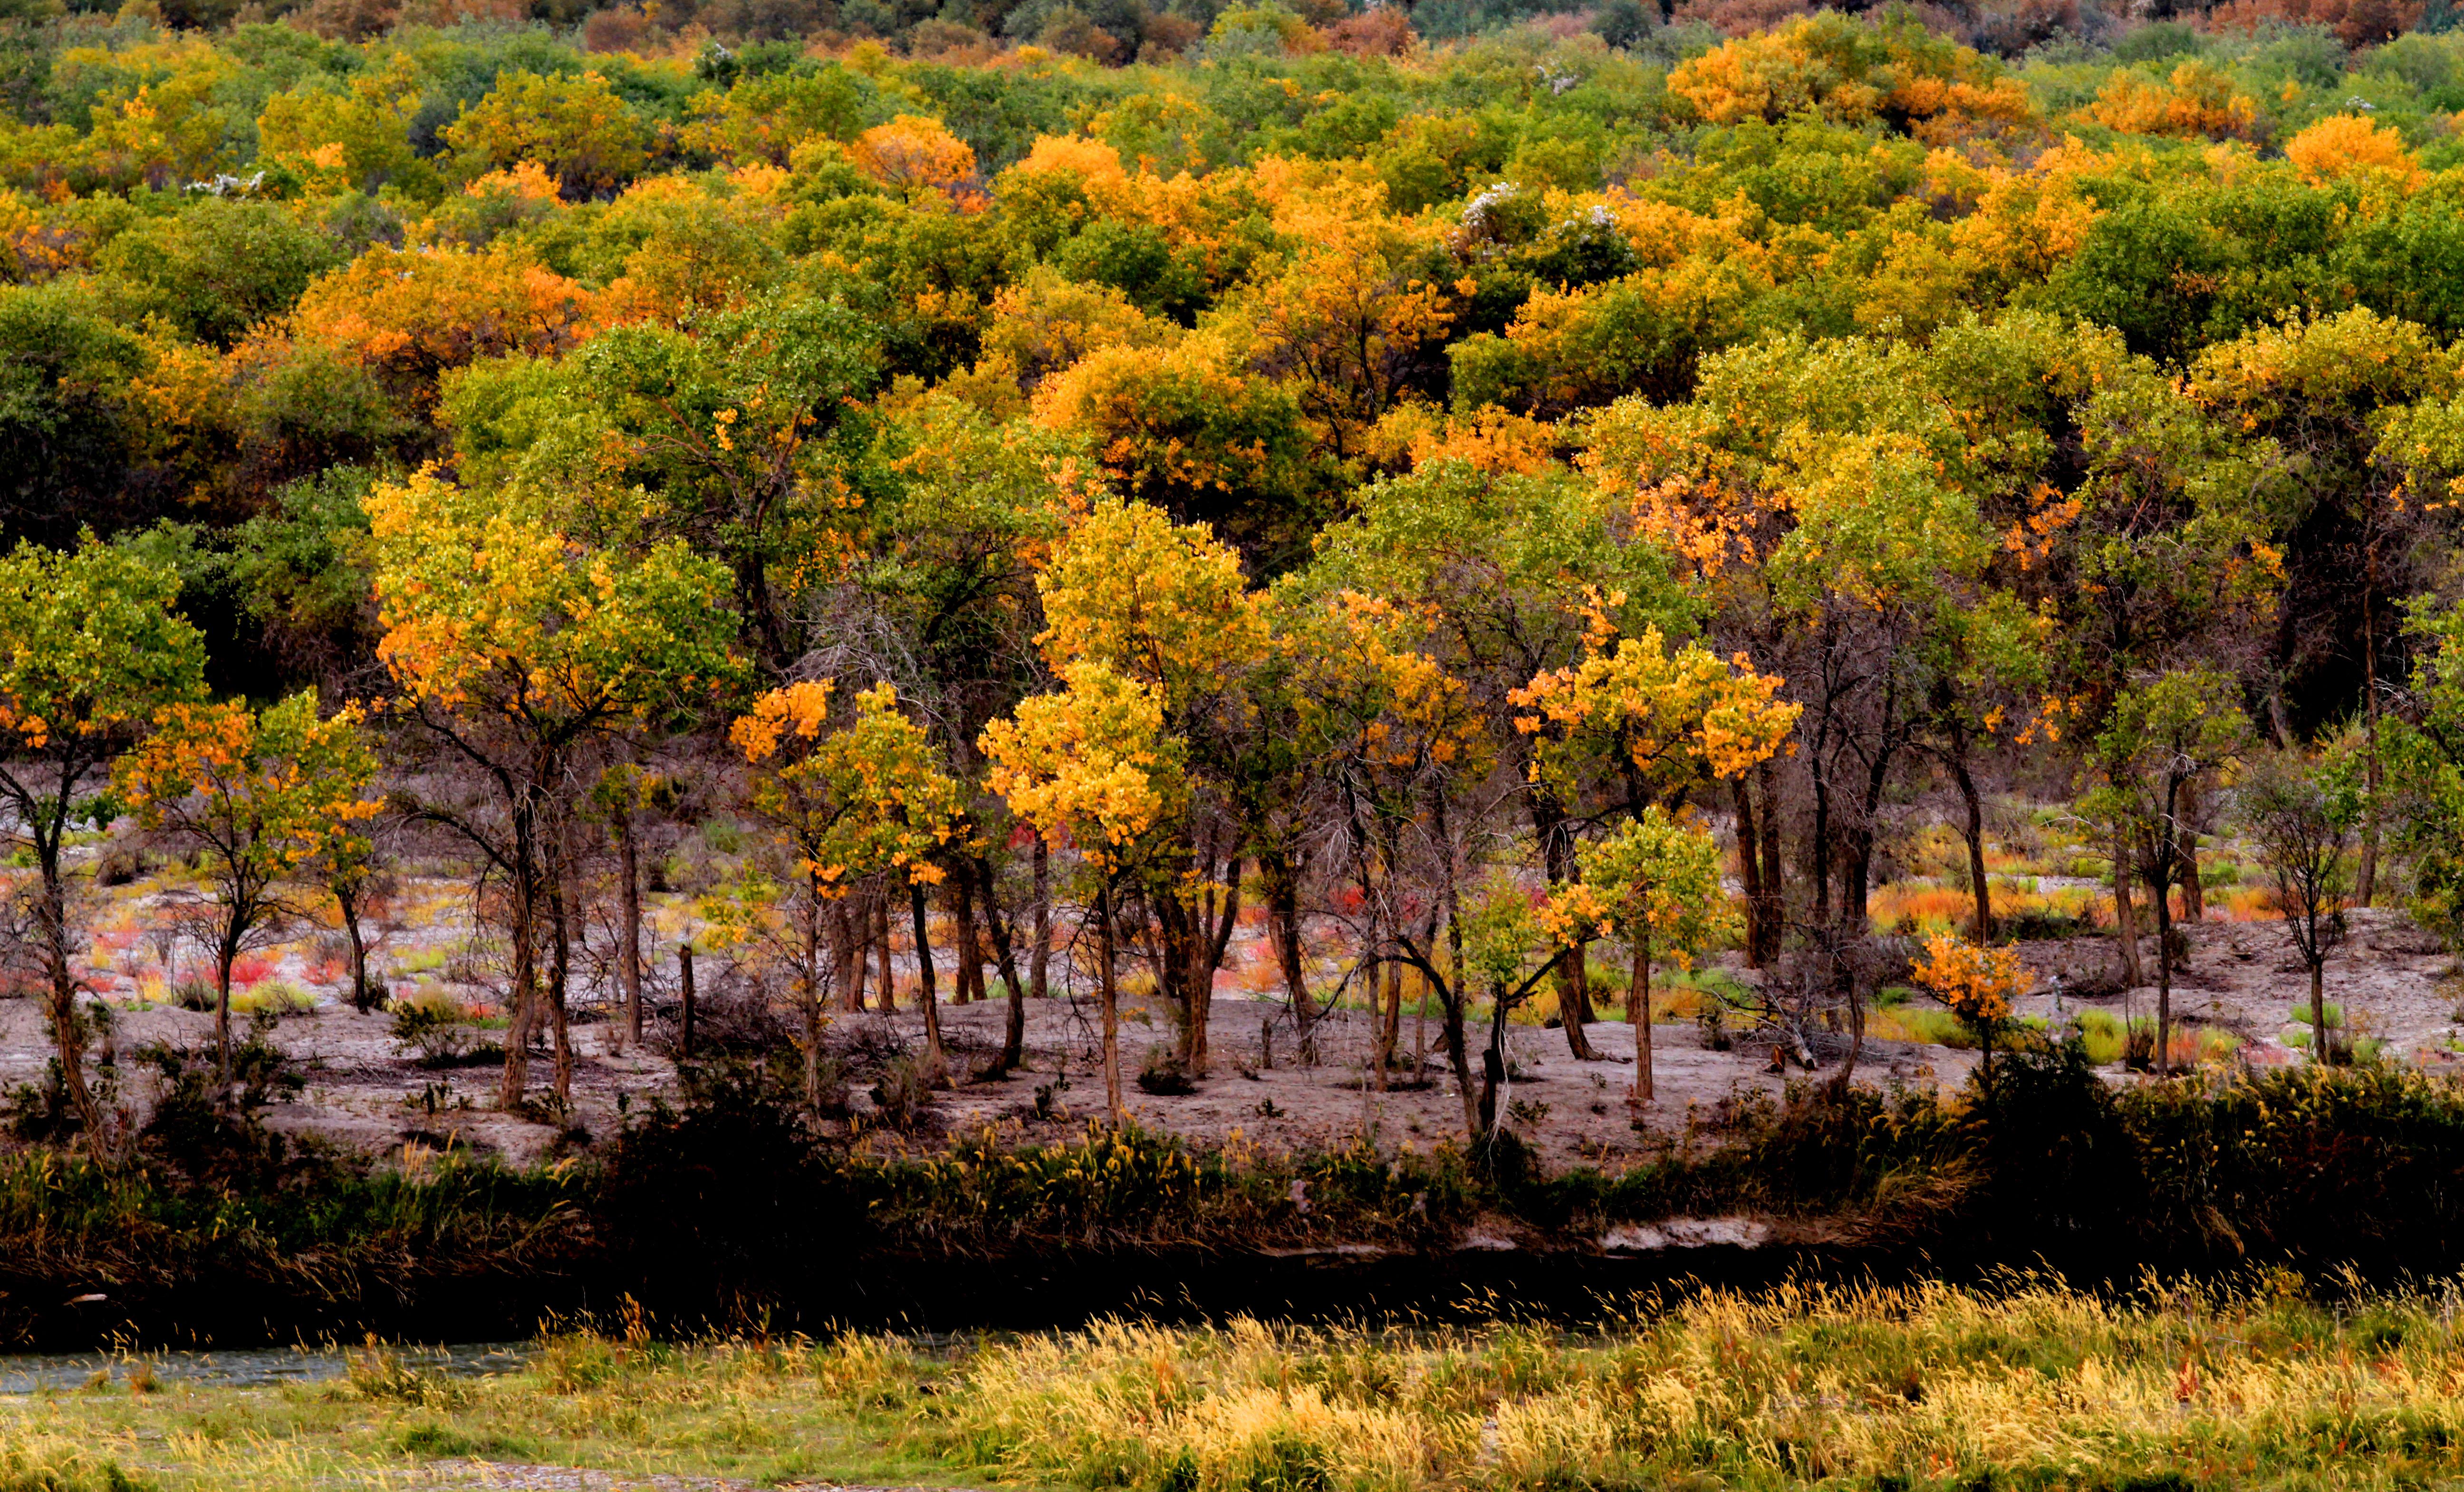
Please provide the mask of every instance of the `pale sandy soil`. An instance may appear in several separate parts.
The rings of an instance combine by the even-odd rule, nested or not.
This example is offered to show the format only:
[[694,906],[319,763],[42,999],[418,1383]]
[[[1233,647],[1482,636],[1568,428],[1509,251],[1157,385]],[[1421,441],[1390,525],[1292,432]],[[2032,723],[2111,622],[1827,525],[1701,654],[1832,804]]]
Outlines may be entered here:
[[[668,1021],[655,1021],[649,1043],[625,1051],[618,1025],[586,1004],[575,1025],[574,1105],[568,1125],[496,1111],[495,1067],[422,1068],[392,1039],[390,1016],[352,1012],[327,943],[309,927],[296,943],[266,951],[267,972],[316,1000],[314,1010],[281,1016],[272,1034],[306,1080],[302,1093],[268,1113],[275,1128],[374,1153],[452,1142],[525,1162],[606,1139],[630,1108],[676,1092]],[[1403,1049],[1427,1051],[1418,1084],[1397,1072],[1383,1093],[1365,1081],[1372,1027],[1363,1013],[1338,1011],[1320,1026],[1315,1065],[1305,1066],[1254,927],[1237,938],[1210,1024],[1213,1068],[1188,1096],[1150,1096],[1133,1083],[1150,1052],[1175,1039],[1168,1019],[1133,1001],[1122,1032],[1127,1109],[1143,1124],[1215,1142],[1234,1135],[1276,1149],[1368,1141],[1424,1148],[1463,1134],[1463,1103],[1443,1064],[1436,1022],[1404,1017]],[[922,1045],[908,955],[901,953],[902,1011],[834,1017],[828,1041],[850,1074],[851,1105],[873,1146],[928,1147],[990,1124],[1017,1139],[1067,1138],[1104,1109],[1093,1003],[1082,980],[1077,996],[1029,1002],[1025,1069],[998,1082],[968,1080],[997,1047],[1005,1012],[999,998],[984,1004],[943,1007],[955,1082],[930,1100],[928,1119],[904,1134],[864,1121],[880,1073]],[[1558,1029],[1511,1027],[1511,1122],[1555,1162],[1629,1160],[1641,1148],[1628,1102],[1635,1045],[1621,1021],[1588,1028],[1603,1060],[1576,1061]],[[2445,982],[2456,960],[2392,912],[2357,912],[2355,938],[2329,965],[2329,997],[2399,1059],[2442,1070],[2458,1064],[2457,991]],[[2307,1059],[2281,1044],[2289,1007],[2306,997],[2306,984],[2277,924],[2248,922],[2195,925],[2174,1009],[2188,1021],[2233,1031],[2255,1065]],[[112,1006],[120,1101],[142,1116],[160,1081],[135,1055],[152,1041],[206,1048],[212,1016],[162,1003],[161,960],[145,930],[163,913],[163,890],[143,882],[103,895],[90,976],[98,997]],[[1804,1071],[1771,1072],[1771,1044],[1742,1034],[1731,1051],[1708,1051],[1691,1022],[1655,1026],[1658,1097],[1647,1122],[1661,1135],[1717,1132],[1725,1102],[1754,1091],[1775,1095]],[[468,956],[468,902],[451,881],[408,879],[395,900],[371,964],[402,992],[424,991],[486,1001],[490,969]],[[1974,1052],[1874,1039],[1857,1073],[1860,1082],[1953,1085],[1966,1081]],[[35,1000],[0,997],[0,1090],[37,1080],[49,1052]],[[2079,1005],[2050,992],[2050,975],[2110,963],[2108,940],[2024,945],[2023,952],[2047,984],[2021,1003],[2021,1013],[2056,1016]],[[672,1011],[672,946],[683,926],[680,902],[653,905],[654,1001]],[[724,965],[706,952],[704,980],[725,988]],[[2153,1010],[2153,991],[2135,991],[2128,1003],[2141,1014]],[[2119,1013],[2123,998],[2095,1002]]]

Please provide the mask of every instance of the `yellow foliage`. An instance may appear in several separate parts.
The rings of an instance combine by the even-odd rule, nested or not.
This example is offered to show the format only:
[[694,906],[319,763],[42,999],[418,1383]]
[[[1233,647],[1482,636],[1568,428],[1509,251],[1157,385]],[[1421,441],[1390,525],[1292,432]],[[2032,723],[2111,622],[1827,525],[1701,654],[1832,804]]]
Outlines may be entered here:
[[2231,75],[2201,60],[2180,63],[2163,83],[2134,70],[2116,69],[2087,113],[2110,128],[2130,133],[2207,139],[2249,138],[2258,125],[2256,103],[2235,89]]
[[964,211],[979,211],[989,204],[976,179],[976,159],[972,148],[953,135],[936,120],[902,114],[886,123],[866,130],[850,146],[849,157],[861,171],[877,182],[907,193],[939,193]]

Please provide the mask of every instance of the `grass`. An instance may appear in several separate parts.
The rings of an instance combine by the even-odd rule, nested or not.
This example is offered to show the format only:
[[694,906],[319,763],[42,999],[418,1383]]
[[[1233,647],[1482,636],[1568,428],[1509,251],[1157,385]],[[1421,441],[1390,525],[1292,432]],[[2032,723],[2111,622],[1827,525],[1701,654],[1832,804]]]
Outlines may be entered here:
[[401,1486],[424,1461],[473,1457],[610,1471],[900,1484],[988,1483],[1188,1492],[1529,1492],[1583,1488],[2313,1486],[2395,1489],[2445,1482],[2464,1469],[2464,1347],[2455,1334],[2456,1286],[2317,1296],[2299,1276],[2274,1272],[2224,1286],[2142,1281],[2113,1292],[2085,1292],[2046,1276],[2007,1276],[1985,1287],[1789,1284],[1759,1292],[1690,1290],[1637,1301],[1601,1325],[1577,1331],[1506,1319],[1456,1329],[1295,1326],[1242,1318],[1197,1329],[1121,1321],[949,1347],[875,1335],[671,1346],[581,1332],[546,1338],[521,1372],[450,1381],[368,1353],[344,1381],[261,1391],[187,1387],[40,1394],[0,1404],[0,1488]]

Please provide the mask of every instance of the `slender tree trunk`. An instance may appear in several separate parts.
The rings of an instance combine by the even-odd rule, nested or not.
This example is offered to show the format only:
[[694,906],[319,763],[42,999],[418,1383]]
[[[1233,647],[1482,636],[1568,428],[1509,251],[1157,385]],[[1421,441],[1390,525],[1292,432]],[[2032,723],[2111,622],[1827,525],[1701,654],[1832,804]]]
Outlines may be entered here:
[[620,857],[620,991],[626,1007],[625,1033],[627,1043],[638,1047],[643,1035],[641,933],[642,910],[637,841],[629,807],[621,809],[613,815]]
[[876,889],[873,899],[875,944],[880,988],[879,1009],[884,1014],[895,1013],[895,990],[889,890],[886,884]]
[[856,930],[856,919],[848,900],[843,896],[829,902],[829,938],[833,950],[833,977],[838,1008],[844,1013],[853,1013],[862,1010],[862,989],[865,962],[862,941]]
[[215,1018],[215,1033],[218,1082],[226,1091],[231,1080],[230,1023],[232,970],[236,950],[227,935],[216,947],[216,970],[217,997]]
[[551,965],[548,992],[554,1060],[554,1091],[560,1105],[570,1105],[573,1063],[570,1038],[568,999],[571,969],[570,902],[565,880],[566,858],[560,852],[549,868],[549,902],[551,921]]
[[2309,962],[2310,1005],[2312,1016],[2312,1056],[2315,1063],[2326,1063],[2332,1059],[2323,995],[2323,959],[2313,958]]
[[2197,857],[2198,835],[2194,833],[2187,833],[2182,835],[2180,879],[2183,920],[2191,923],[2204,922],[2204,889]]
[[678,948],[680,997],[679,1064],[693,1059],[695,1034],[696,993],[693,946],[689,942],[680,945]]
[[985,1074],[990,1077],[1005,1076],[1023,1063],[1024,994],[1016,966],[1010,922],[1002,913],[996,900],[997,888],[990,862],[977,859],[973,863],[986,909],[986,924],[992,937],[1000,975],[1003,983],[1007,1005],[1002,1050]]
[[1766,902],[1762,923],[1765,939],[1757,968],[1765,967],[1781,956],[1786,911],[1780,819],[1778,768],[1774,759],[1768,758],[1756,767],[1755,775],[1761,800],[1759,830],[1762,844],[1763,890]]
[[1749,968],[1761,969],[1764,964],[1762,951],[1767,935],[1765,925],[1767,903],[1752,797],[1748,778],[1741,774],[1731,784],[1741,880],[1746,902],[1746,952]]
[[[36,854],[42,883],[37,918],[49,981],[48,1019],[63,1087],[85,1133],[88,1150],[98,1161],[104,1158],[107,1147],[100,1107],[83,1070],[87,1024],[77,1007],[77,983],[71,961],[67,890],[59,857],[59,841],[56,833],[36,839]],[[62,769],[72,781],[76,773]]]
[[1639,1108],[1655,1101],[1655,1082],[1650,978],[1651,946],[1646,937],[1635,942],[1626,1015],[1634,1033],[1636,1051],[1633,1102]]
[[[2159,857],[2151,866],[2151,888],[2157,935],[2158,994],[2156,1038],[2156,1066],[2159,1076],[2171,1076],[2169,994],[2172,969],[2171,931],[2172,924],[2167,872],[2171,867],[2174,847],[2167,845],[2159,850]],[[2168,800],[2168,813],[2176,805]]]
[[977,931],[975,912],[975,894],[971,877],[963,873],[954,878],[951,899],[955,937],[954,1004],[973,1003],[981,997],[981,949]]
[[1974,903],[1972,941],[1979,946],[1989,945],[1994,936],[1990,881],[1984,848],[1984,821],[1980,796],[1967,762],[1964,730],[1954,725],[1951,771],[1965,809],[1965,834]]
[[1124,1116],[1118,1037],[1117,987],[1111,888],[1108,882],[1098,893],[1096,912],[1098,926],[1098,974],[1102,1058],[1108,1115],[1112,1123],[1119,1124]]
[[1035,840],[1032,852],[1034,946],[1030,961],[1030,994],[1039,1001],[1049,998],[1049,967],[1051,937],[1051,903],[1047,846],[1040,835]]
[[2374,901],[2380,840],[2379,799],[2382,786],[2379,734],[2379,700],[2376,685],[2375,594],[2377,588],[2377,546],[2374,534],[2365,545],[2365,570],[2363,600],[2365,641],[2365,795],[2355,896],[2357,904],[2368,907]]
[[498,1096],[499,1107],[510,1111],[521,1104],[527,1085],[529,1042],[537,999],[537,910],[538,880],[531,811],[527,804],[517,803],[514,811],[515,851],[509,873],[513,900],[510,946],[512,968],[505,1062]]
[[344,931],[349,952],[353,1008],[364,1014],[373,1005],[367,976],[366,946],[361,917],[361,896],[356,886],[344,884],[334,887],[339,919]]
[[1444,799],[1438,793],[1433,806],[1437,840],[1442,859],[1441,889],[1441,911],[1445,920],[1450,966],[1448,976],[1440,989],[1443,1016],[1443,1038],[1464,1113],[1467,1141],[1477,1141],[1483,1131],[1469,1066],[1465,1036],[1466,1010],[1462,981],[1465,963],[1455,851],[1447,827]]
[[927,903],[923,885],[911,881],[910,898],[918,970],[918,997],[924,1016],[928,1063],[937,1071],[946,1065],[940,1029],[934,968],[929,941]]
[[2116,922],[2116,937],[2124,989],[2136,989],[2145,984],[2139,952],[2137,922],[2131,888],[2130,851],[2124,835],[2117,830],[2114,840],[2112,866],[2112,881]]
[[[1599,1060],[1598,1054],[1589,1041],[1585,1026],[1595,1018],[1589,997],[1587,966],[1582,946],[1577,944],[1569,956],[1559,959],[1555,975],[1560,1018],[1571,1055],[1579,1060]],[[1575,867],[1564,813],[1552,793],[1534,789],[1529,815],[1543,853],[1544,871],[1552,888],[1573,879]]]
[[1296,871],[1287,851],[1277,848],[1260,854],[1260,868],[1268,918],[1268,934],[1277,958],[1299,1039],[1301,1061],[1305,1067],[1315,1060],[1314,1030],[1319,1013],[1308,985],[1300,927]]
[[820,980],[823,948],[824,887],[818,876],[808,876],[808,902],[803,909],[802,960],[799,982],[804,1025],[803,1085],[807,1105],[818,1115],[821,1105],[821,1063],[824,1008]]
[[1402,974],[1400,966],[1389,961],[1382,968],[1383,997],[1375,1043],[1375,1089],[1383,1093],[1389,1089],[1389,1076],[1399,1035]]

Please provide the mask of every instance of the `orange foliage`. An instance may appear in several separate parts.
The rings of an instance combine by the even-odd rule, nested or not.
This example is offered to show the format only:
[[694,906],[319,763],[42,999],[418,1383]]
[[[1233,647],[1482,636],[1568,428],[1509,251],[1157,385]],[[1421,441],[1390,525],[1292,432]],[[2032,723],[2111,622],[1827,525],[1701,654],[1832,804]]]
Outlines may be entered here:
[[509,251],[394,250],[378,245],[348,266],[313,281],[295,308],[291,333],[299,342],[328,347],[429,394],[440,373],[485,357],[516,353],[545,355],[566,351],[594,330],[594,301],[588,290]]
[[2316,122],[2285,143],[2285,156],[2308,182],[2318,186],[2353,177],[2382,176],[2408,187],[2417,184],[2425,174],[2397,131],[2352,114],[2339,114]]
[[2115,70],[2088,112],[2098,122],[2123,132],[2188,138],[2248,138],[2256,131],[2258,117],[2255,100],[2235,91],[2230,75],[2196,59],[2179,64],[2163,83],[2132,70]]
[[1668,89],[1709,123],[1732,123],[1754,118],[1773,122],[1809,109],[1844,123],[1879,121],[1902,125],[1927,138],[1945,138],[1976,123],[2019,124],[2033,118],[2020,84],[1976,53],[1932,36],[1912,20],[1875,28],[1829,12],[1788,22],[1765,33],[1738,37],[1672,70]]
[[977,174],[977,162],[972,148],[955,137],[936,120],[900,114],[889,122],[867,130],[851,145],[848,155],[858,168],[876,181],[908,193],[938,192],[965,211],[979,211],[989,205]]

